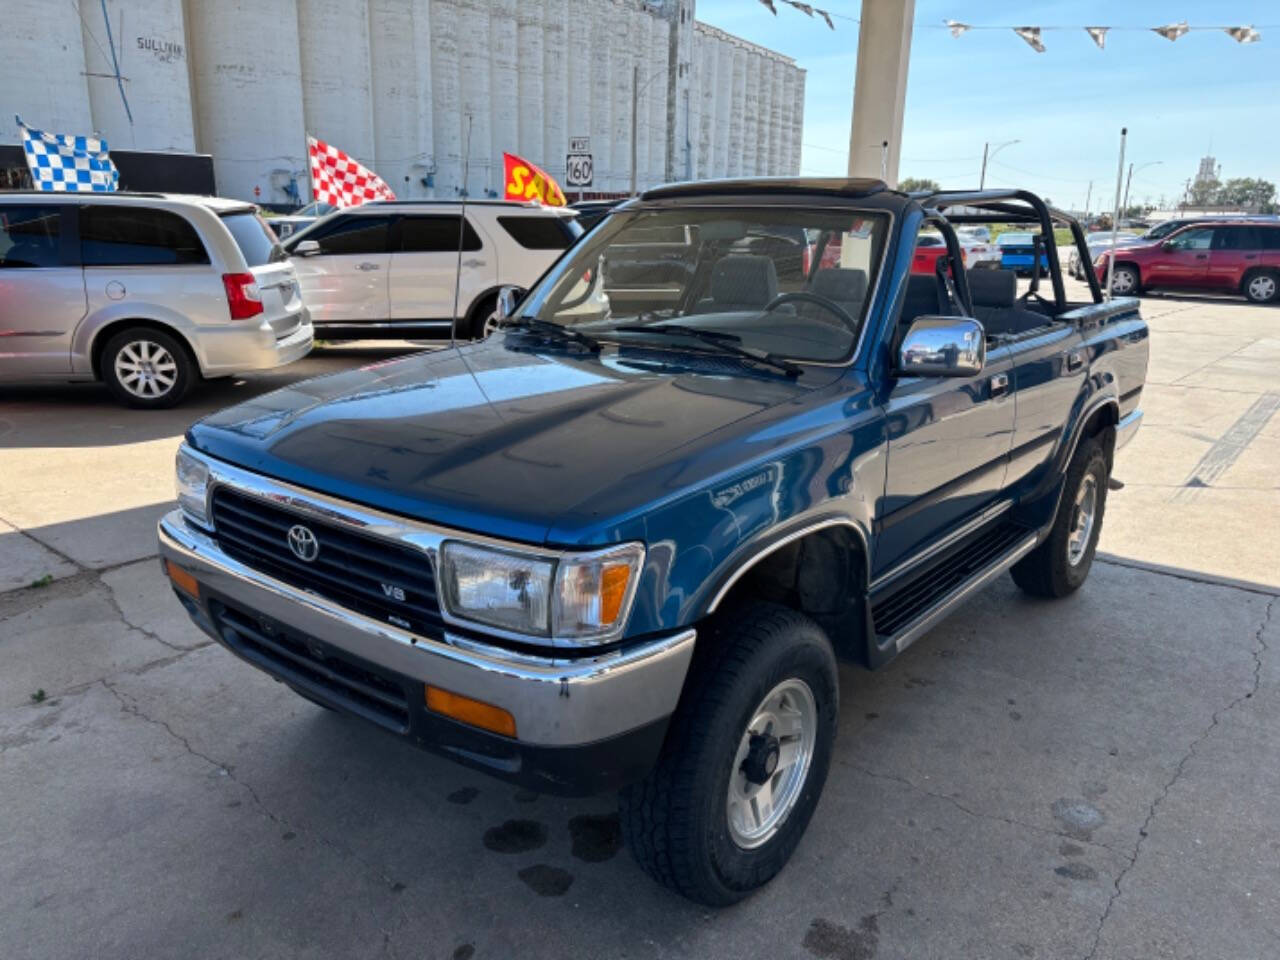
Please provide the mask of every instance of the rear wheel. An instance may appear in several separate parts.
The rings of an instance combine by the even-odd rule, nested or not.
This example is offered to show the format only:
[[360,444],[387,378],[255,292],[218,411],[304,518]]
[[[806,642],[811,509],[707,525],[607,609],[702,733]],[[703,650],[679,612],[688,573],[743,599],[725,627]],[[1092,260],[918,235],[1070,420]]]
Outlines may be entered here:
[[1137,295],[1140,291],[1140,282],[1138,272],[1135,268],[1125,265],[1117,265],[1114,269],[1111,286],[1112,293],[1123,295]]
[[643,869],[661,883],[698,902],[715,906],[733,904],[770,880],[785,865],[803,835],[825,783],[836,729],[838,706],[836,665],[830,642],[820,627],[807,617],[781,606],[761,603],[721,622],[704,641],[712,646],[699,653],[658,764],[646,779],[623,790],[620,799],[621,822],[625,841]]
[[126,330],[112,336],[104,348],[100,360],[101,377],[118,399],[130,406],[156,409],[172,407],[183,399],[197,376],[195,366],[182,344],[172,335],[155,329],[139,327]]
[[1245,295],[1251,302],[1259,304],[1267,304],[1275,302],[1280,298],[1280,276],[1271,271],[1262,270],[1250,274],[1245,277],[1242,287]]
[[498,313],[498,297],[496,293],[485,297],[476,303],[471,312],[468,328],[470,338],[474,340],[484,340],[496,329],[499,318]]
[[1105,511],[1109,474],[1106,453],[1095,437],[1082,440],[1069,466],[1057,515],[1047,538],[1034,550],[1012,567],[1010,572],[1015,582],[1022,590],[1033,595],[1051,598],[1063,597],[1079,588],[1087,577],[1093,561]]

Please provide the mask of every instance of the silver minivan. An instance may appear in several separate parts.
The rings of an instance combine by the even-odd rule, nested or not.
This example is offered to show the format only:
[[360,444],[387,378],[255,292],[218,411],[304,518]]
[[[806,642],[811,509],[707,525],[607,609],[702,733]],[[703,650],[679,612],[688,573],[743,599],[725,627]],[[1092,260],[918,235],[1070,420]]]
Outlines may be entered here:
[[305,356],[312,348],[313,330],[291,262],[252,204],[228,199],[160,194],[0,193],[0,381],[103,380],[120,400],[132,406],[158,408],[176,405],[197,380],[280,366]]

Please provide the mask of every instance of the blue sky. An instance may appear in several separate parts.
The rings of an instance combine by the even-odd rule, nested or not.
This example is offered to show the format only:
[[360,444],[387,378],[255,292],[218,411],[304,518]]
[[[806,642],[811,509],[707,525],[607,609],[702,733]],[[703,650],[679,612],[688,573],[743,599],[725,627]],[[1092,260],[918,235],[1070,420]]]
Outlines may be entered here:
[[[917,0],[900,175],[932,177],[946,187],[976,186],[984,142],[1022,141],[1002,150],[988,168],[987,185],[1022,186],[1049,196],[1060,207],[1083,208],[1090,179],[1094,179],[1092,209],[1113,201],[1120,127],[1128,126],[1128,157],[1138,165],[1161,161],[1134,174],[1130,202],[1175,200],[1211,145],[1225,179],[1240,175],[1280,180],[1280,1],[1268,0],[1013,2],[1009,0]],[[795,58],[807,74],[802,174],[845,174],[858,34],[857,23],[836,19],[836,31],[779,2],[777,18],[755,0],[697,0],[698,19]],[[1102,51],[1082,29],[1044,31],[1045,53],[1038,54],[1010,30],[973,30],[956,39],[941,24],[947,18],[978,25],[1151,27],[1185,19],[1193,26],[1256,25],[1262,32],[1261,42],[1243,46],[1221,31],[1193,31],[1172,43],[1148,30],[1112,30]],[[856,0],[817,0],[818,5],[856,19],[862,6]]]

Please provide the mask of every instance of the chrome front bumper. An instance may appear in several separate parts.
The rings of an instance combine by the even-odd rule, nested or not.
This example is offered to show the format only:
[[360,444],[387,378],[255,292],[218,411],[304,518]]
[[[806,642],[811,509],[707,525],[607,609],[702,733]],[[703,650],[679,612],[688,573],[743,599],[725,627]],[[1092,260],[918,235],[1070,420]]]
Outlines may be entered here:
[[199,624],[218,640],[206,596],[208,592],[392,672],[506,709],[514,716],[518,741],[532,745],[556,747],[586,744],[621,735],[669,716],[675,709],[691,659],[696,633],[691,629],[591,659],[569,659],[521,655],[446,632],[442,637],[423,637],[364,616],[254,570],[224,553],[213,537],[194,529],[177,509],[160,520],[158,534],[162,558],[192,575],[201,585]]
[[1143,411],[1139,408],[1132,411],[1121,419],[1116,427],[1115,450],[1118,451],[1130,442],[1136,434],[1141,424],[1143,417]]

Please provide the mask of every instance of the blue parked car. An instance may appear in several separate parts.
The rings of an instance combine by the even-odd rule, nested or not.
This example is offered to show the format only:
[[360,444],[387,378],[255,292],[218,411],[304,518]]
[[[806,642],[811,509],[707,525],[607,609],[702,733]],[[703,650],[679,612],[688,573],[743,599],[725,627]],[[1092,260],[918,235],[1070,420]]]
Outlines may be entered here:
[[[787,863],[816,807],[833,755],[840,708],[837,659],[880,668],[1006,569],[1028,594],[1059,598],[1079,588],[1089,573],[1106,506],[1114,455],[1136,432],[1149,349],[1136,299],[1104,301],[1091,272],[1088,299],[1068,302],[1054,248],[1042,295],[1018,299],[1012,272],[965,271],[953,223],[1020,218],[1051,236],[1055,218],[1084,242],[1080,228],[1027,192],[1001,190],[907,196],[871,180],[718,181],[657,188],[620,207],[568,251],[527,294],[503,290],[500,328],[489,339],[295,384],[210,416],[191,427],[177,457],[178,506],[158,527],[162,557],[178,598],[197,624],[234,654],[310,699],[497,777],[556,794],[619,791],[623,837],[639,862],[655,879],[704,904],[730,904],[771,879]],[[942,236],[948,252],[930,275],[910,275],[913,252],[922,230]]]
[[[1036,235],[1028,232],[1006,232],[998,236],[996,243],[1001,255],[1000,263],[1001,269],[1012,270],[1019,275],[1031,274],[1035,261]],[[1041,249],[1040,267],[1042,274],[1047,274],[1049,270],[1048,254]]]

